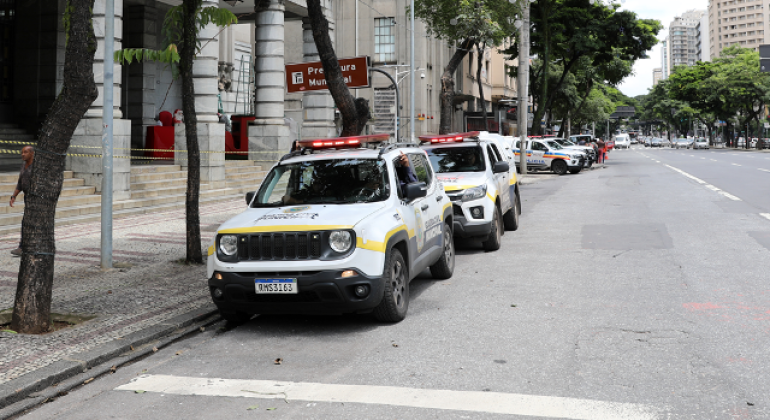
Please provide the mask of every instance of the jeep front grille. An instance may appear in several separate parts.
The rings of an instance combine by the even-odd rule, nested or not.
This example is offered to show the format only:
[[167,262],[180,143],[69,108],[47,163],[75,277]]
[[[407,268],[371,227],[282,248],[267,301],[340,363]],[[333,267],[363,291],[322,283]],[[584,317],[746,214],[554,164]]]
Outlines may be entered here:
[[320,259],[322,247],[321,243],[322,237],[321,232],[287,232],[283,233],[272,233],[245,235],[239,237],[238,261],[260,261],[269,260],[273,261],[290,260],[309,260]]

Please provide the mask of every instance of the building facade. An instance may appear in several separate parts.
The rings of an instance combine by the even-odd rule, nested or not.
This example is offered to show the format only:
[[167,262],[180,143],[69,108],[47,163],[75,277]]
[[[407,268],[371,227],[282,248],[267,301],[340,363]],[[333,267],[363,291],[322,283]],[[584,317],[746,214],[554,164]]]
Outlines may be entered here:
[[654,67],[652,77],[653,75],[653,86],[657,85],[660,80],[662,80],[662,68],[655,68]]
[[708,13],[704,13],[696,27],[697,38],[696,45],[698,60],[703,61],[710,61],[710,38],[709,17]]
[[661,41],[661,79],[666,79],[670,74],[670,63],[669,59],[670,55],[670,45],[669,38],[668,36]]
[[708,8],[709,24],[709,55],[711,59],[718,57],[723,49],[732,45],[738,45],[744,48],[751,48],[757,51],[760,44],[770,43],[768,28],[768,8],[770,4],[767,0],[710,0]]
[[669,26],[669,46],[670,50],[669,63],[669,72],[673,70],[676,66],[683,65],[689,66],[693,65],[699,60],[699,56],[697,48],[698,35],[697,28],[703,15],[705,15],[707,11],[699,10],[690,10],[675,18]]

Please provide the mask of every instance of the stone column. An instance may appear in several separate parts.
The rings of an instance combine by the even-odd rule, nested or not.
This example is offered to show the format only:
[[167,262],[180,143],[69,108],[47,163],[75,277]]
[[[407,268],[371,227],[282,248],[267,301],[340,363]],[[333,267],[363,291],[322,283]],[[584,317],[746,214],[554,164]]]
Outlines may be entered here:
[[[225,125],[219,122],[217,115],[218,96],[218,81],[219,45],[217,35],[220,29],[211,23],[200,31],[198,38],[201,45],[201,50],[196,56],[193,67],[193,78],[195,93],[195,107],[197,119],[197,129],[198,141],[201,154],[200,165],[201,182],[206,181],[210,188],[220,188],[225,182],[224,153]],[[175,131],[175,150],[187,150],[184,126],[177,124]],[[176,163],[184,167],[188,165],[187,153],[175,153]],[[212,0],[203,0],[202,7],[218,6],[218,1]]]
[[[306,139],[317,138],[329,138],[338,136],[337,129],[334,123],[334,101],[328,90],[320,90],[318,91],[309,91],[303,95],[303,102],[304,116],[302,128],[302,137]],[[309,18],[303,18],[302,22],[303,36],[303,62],[321,61],[317,49],[313,37]],[[324,7],[324,11],[329,21],[330,36],[334,42],[334,22],[330,7]]]
[[[147,127],[156,125],[156,119],[161,109],[156,109],[155,98],[156,83],[155,78],[157,63],[147,60],[140,62],[135,62],[125,67],[127,75],[124,90],[126,98],[125,116],[131,120],[131,147],[139,149],[145,148],[146,135]],[[123,47],[128,48],[141,48],[156,49],[160,47],[157,37],[157,25],[162,22],[163,16],[158,14],[154,0],[149,0],[141,5],[126,6],[127,39],[123,39]]]
[[[114,77],[113,86],[104,86],[104,71],[105,0],[95,0],[93,11],[93,23],[97,41],[97,46],[93,68],[99,96],[93,103],[79,123],[73,135],[69,153],[84,154],[101,154],[102,138],[103,94],[105,88],[113,88],[113,115],[114,119],[113,136],[114,156],[127,156],[130,145],[131,121],[122,118],[123,114],[120,109],[121,97],[121,75],[122,67],[116,62],[114,66]],[[73,171],[75,177],[85,179],[86,184],[95,186],[97,192],[101,192],[102,169],[101,157],[90,157],[68,156],[66,164],[67,169]],[[128,199],[130,195],[130,159],[115,158],[113,168],[113,197],[115,201]],[[122,48],[123,0],[114,0],[114,46],[116,50]],[[85,146],[90,148],[76,147]]]
[[255,112],[256,120],[249,127],[249,152],[250,159],[268,163],[275,160],[290,150],[290,130],[284,123],[284,106],[285,84],[284,61],[284,14],[285,8],[283,0],[267,0],[262,2],[264,6],[257,9],[255,43]]

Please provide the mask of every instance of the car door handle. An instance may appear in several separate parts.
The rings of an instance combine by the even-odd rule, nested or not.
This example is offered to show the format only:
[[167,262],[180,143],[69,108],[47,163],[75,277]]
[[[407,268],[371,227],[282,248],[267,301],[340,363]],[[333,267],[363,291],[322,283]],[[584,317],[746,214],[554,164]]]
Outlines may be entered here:
[[429,209],[429,205],[425,204],[421,207],[422,212],[423,211],[425,211]]
[[436,201],[439,202],[443,199],[443,196],[440,196],[440,195],[436,197]]

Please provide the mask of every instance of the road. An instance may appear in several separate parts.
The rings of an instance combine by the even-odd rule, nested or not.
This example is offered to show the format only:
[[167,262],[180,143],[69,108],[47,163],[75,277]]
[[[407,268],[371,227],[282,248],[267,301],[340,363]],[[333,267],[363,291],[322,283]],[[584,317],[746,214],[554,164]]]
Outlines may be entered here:
[[770,330],[770,221],[760,214],[770,213],[768,176],[770,155],[742,152],[632,149],[612,151],[606,168],[550,179],[523,187],[523,211],[520,231],[505,234],[501,251],[485,254],[477,243],[459,248],[455,275],[447,281],[433,281],[427,273],[413,282],[408,318],[399,324],[382,325],[363,315],[331,317],[291,316],[261,316],[231,330],[220,324],[88,384],[25,415],[24,419],[312,418],[317,419],[680,419],[770,419]]

